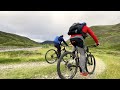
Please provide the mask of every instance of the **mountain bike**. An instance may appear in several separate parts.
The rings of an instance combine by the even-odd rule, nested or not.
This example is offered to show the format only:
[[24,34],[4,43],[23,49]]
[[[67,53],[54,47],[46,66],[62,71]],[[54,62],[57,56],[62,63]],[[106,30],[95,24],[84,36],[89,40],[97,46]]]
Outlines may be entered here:
[[[45,55],[45,59],[47,63],[48,62],[50,64],[52,64],[56,62],[59,58],[58,56],[59,56],[57,51],[55,49],[51,49],[47,51]],[[61,54],[67,51],[65,46],[62,45],[63,48],[61,50]]]
[[[78,48],[76,48],[75,53],[69,52],[68,51],[62,54],[59,59],[57,63],[57,70],[58,76],[62,79],[70,79],[74,78],[75,74],[76,76],[76,74],[79,66],[79,71],[81,72],[82,71],[80,67],[79,62],[80,55],[78,51]],[[90,74],[93,74],[94,70],[95,72],[96,63],[95,58],[89,50],[89,47],[96,47],[96,45],[89,45],[91,46],[87,46],[84,48],[85,50],[86,59],[85,66],[86,71]],[[64,59],[64,63],[63,61]]]

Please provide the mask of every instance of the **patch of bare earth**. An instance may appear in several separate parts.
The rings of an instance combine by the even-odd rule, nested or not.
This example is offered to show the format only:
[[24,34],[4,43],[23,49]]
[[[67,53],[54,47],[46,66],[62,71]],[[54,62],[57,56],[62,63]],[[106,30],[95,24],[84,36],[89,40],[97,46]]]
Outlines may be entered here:
[[13,64],[0,64],[0,70],[14,69],[21,68],[25,68],[38,67],[43,67],[51,65],[46,63],[47,62],[24,62],[26,63]]
[[[34,67],[32,68],[37,67],[46,67],[51,66],[54,64],[49,64],[46,62],[24,62],[26,63],[12,64],[0,64],[0,70],[10,70],[20,68],[26,69],[24,68],[29,68]],[[96,67],[95,72],[91,75],[89,75],[85,77],[80,75],[79,68],[77,73],[74,78],[75,79],[96,79],[96,75],[100,74],[101,73],[105,70],[106,67],[103,61],[98,58],[96,58]],[[51,75],[44,75],[41,77],[37,77],[34,79],[60,79],[57,74],[57,69],[55,73],[54,71]],[[54,63],[55,66],[57,63]]]
[[[90,75],[86,76],[81,76],[78,68],[78,71],[74,78],[72,79],[97,79],[96,75],[100,74],[106,69],[106,65],[105,64],[101,59],[97,58],[96,59],[96,67],[94,73]],[[45,75],[42,77],[38,77],[38,79],[60,79],[57,74],[57,72],[54,73],[50,75]]]

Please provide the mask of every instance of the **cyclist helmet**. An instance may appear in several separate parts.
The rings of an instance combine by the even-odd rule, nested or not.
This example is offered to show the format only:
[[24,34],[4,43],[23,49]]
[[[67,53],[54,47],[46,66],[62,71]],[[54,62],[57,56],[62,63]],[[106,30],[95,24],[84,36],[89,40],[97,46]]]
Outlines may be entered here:
[[87,25],[86,22],[82,22],[83,25]]
[[60,35],[60,37],[63,37],[63,35]]

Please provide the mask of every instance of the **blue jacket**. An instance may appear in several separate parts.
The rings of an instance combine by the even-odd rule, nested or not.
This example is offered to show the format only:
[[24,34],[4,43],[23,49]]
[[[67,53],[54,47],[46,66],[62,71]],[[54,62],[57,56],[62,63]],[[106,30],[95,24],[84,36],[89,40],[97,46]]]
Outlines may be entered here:
[[57,44],[61,45],[62,40],[66,45],[67,46],[68,46],[64,39],[63,38],[63,37],[56,36],[54,40],[54,43]]

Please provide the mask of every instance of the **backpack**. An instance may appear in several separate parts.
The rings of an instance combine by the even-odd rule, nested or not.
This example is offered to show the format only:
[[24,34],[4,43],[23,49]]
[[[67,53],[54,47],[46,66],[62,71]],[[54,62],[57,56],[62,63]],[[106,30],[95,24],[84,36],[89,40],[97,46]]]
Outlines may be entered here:
[[82,31],[82,30],[85,25],[86,24],[77,23],[75,23],[69,28],[68,35],[78,34],[82,34],[83,38],[86,38],[87,36],[87,34],[83,32]]

